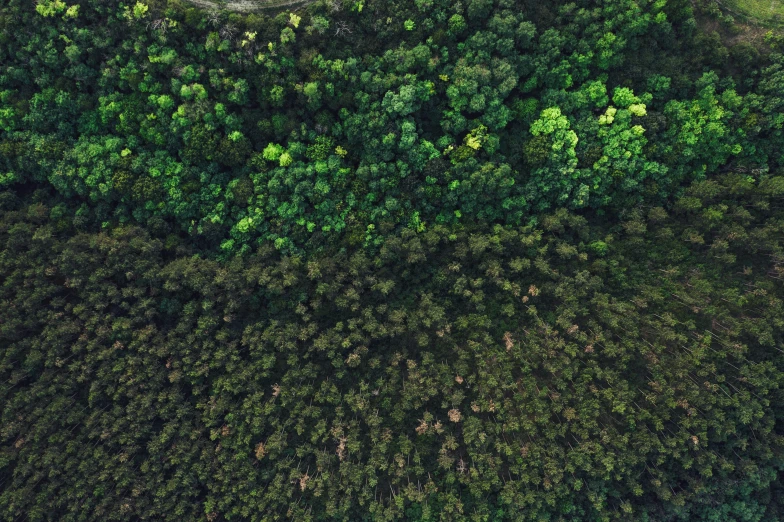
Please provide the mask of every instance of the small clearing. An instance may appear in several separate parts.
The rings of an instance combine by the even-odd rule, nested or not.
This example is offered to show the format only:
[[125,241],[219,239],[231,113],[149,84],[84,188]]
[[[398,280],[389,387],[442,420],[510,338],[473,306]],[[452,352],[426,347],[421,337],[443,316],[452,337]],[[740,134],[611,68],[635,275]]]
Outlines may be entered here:
[[227,0],[223,1],[209,0],[188,0],[188,2],[203,8],[212,9],[222,9],[239,12],[256,12],[266,10],[280,9],[287,7],[305,5],[313,0]]
[[784,24],[784,0],[721,0],[719,4],[734,14],[738,14],[765,25],[780,25]]

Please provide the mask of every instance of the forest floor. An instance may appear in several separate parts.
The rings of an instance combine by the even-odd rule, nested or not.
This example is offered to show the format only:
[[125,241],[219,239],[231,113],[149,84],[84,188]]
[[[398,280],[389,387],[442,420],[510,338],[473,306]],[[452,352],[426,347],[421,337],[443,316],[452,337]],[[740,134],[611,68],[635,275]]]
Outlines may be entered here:
[[761,52],[765,52],[768,48],[765,43],[765,36],[769,29],[767,26],[748,22],[744,23],[736,20],[731,32],[714,18],[702,18],[700,21],[702,28],[707,32],[716,31],[721,35],[723,44],[729,48],[741,42],[747,42],[751,44]]
[[784,0],[721,0],[720,4],[730,11],[752,19],[760,23],[777,25],[784,24]]
[[250,12],[283,8],[291,6],[296,6],[305,5],[313,0],[225,0],[221,1],[215,0],[187,0],[191,3],[204,8],[214,9],[218,8],[240,12]]

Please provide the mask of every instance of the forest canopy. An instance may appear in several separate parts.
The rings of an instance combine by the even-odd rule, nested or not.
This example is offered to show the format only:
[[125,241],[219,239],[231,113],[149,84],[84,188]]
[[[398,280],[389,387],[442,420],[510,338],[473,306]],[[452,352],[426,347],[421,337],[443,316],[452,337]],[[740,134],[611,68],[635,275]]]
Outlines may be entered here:
[[777,521],[784,518],[784,206],[784,33],[708,0],[413,0],[327,0],[239,13],[173,0],[7,0],[0,7],[0,517],[9,521],[145,520],[270,521]]

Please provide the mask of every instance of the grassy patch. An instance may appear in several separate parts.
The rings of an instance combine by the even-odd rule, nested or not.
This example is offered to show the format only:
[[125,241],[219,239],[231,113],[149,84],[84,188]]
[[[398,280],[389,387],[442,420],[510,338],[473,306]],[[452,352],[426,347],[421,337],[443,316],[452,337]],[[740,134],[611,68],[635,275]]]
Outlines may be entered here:
[[722,0],[721,4],[730,10],[763,24],[784,25],[784,0]]

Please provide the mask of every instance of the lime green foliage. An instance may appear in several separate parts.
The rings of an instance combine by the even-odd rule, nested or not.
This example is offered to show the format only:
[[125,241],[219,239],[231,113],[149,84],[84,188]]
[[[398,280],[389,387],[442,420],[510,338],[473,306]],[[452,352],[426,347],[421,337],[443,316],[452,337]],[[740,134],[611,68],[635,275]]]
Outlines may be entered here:
[[283,147],[277,144],[270,143],[263,151],[263,158],[267,160],[273,161],[277,161],[280,157],[285,151]]
[[474,129],[465,137],[464,141],[466,145],[472,149],[477,150],[481,148],[483,143],[487,140],[487,128],[481,124],[480,126]]
[[613,123],[617,110],[615,107],[608,107],[604,114],[599,117],[599,125],[608,125]]
[[61,13],[66,10],[66,4],[61,0],[39,0],[36,5],[36,12],[42,16],[47,17],[51,17]]
[[635,116],[641,117],[647,115],[645,104],[640,103],[631,104],[627,109]]
[[582,184],[577,186],[575,173],[578,162],[576,151],[578,136],[570,127],[570,122],[557,106],[543,110],[539,118],[531,124],[530,131],[533,136],[540,136],[545,139],[550,146],[546,165],[536,171],[532,177],[535,188],[544,192],[557,191],[556,197],[559,204],[582,206],[586,203],[586,186]]
[[137,1],[133,6],[124,8],[123,16],[128,20],[138,20],[144,18],[147,14],[149,10],[149,6],[143,2]]
[[145,4],[141,2],[137,2],[133,7],[133,16],[138,19],[143,17],[148,13],[149,7]]
[[281,167],[286,167],[292,164],[293,160],[292,156],[287,152],[285,152],[280,155],[279,159],[279,163]]

